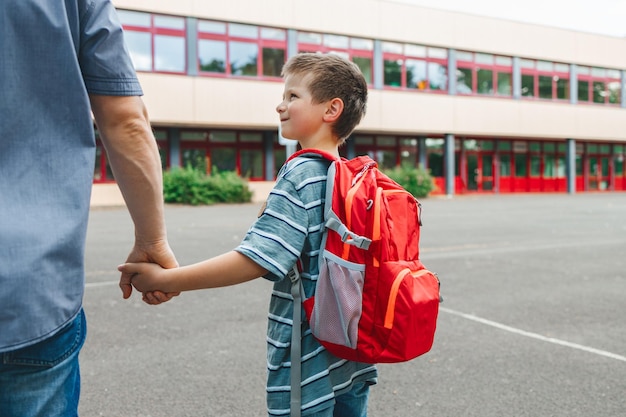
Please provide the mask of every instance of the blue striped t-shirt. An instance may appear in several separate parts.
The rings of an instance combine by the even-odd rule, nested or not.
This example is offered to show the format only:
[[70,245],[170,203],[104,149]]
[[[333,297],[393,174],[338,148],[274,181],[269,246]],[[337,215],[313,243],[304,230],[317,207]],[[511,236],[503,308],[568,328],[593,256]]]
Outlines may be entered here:
[[[300,257],[302,265],[302,280],[306,298],[313,295],[318,275],[318,260],[323,228],[323,212],[328,162],[301,156],[295,159],[281,169],[275,186],[268,198],[265,208],[236,250],[245,255],[269,271],[265,278],[275,281],[269,308],[267,339],[267,403],[269,416],[288,416],[290,411],[290,351],[292,328],[293,299],[291,295],[291,281],[285,276]],[[333,405],[335,396],[349,391],[354,382],[361,381],[376,383],[377,371],[374,365],[343,360],[329,353],[312,335],[307,320],[302,325],[302,413],[305,415],[320,411]]]

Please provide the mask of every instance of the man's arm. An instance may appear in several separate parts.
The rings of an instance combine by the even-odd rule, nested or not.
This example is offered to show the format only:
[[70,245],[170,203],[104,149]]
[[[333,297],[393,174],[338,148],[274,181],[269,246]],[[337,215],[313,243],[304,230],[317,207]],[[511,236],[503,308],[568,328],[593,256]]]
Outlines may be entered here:
[[[128,257],[126,262],[154,262],[165,268],[173,268],[179,266],[168,244],[164,216],[161,161],[143,100],[137,96],[112,96],[90,95],[92,109],[101,139],[104,145],[116,181],[124,198],[135,227],[135,244]],[[124,298],[128,298],[132,293],[131,278],[129,274],[121,273],[120,284]],[[160,294],[144,294],[144,301],[154,304],[168,300],[176,294]]]

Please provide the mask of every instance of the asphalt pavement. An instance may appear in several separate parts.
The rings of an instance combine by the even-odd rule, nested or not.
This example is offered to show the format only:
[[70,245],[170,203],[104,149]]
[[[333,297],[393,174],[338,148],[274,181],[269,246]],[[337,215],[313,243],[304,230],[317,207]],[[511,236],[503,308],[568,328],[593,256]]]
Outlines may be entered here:
[[[505,416],[626,417],[626,193],[455,196],[423,199],[422,261],[440,276],[443,297],[434,348],[425,355],[405,364],[380,365],[379,383],[371,391],[368,417],[501,417]],[[116,417],[228,417],[265,416],[265,328],[271,284],[262,279],[229,288],[188,292],[161,306],[147,306],[136,293],[128,300],[122,300],[115,266],[124,261],[132,243],[132,224],[125,208],[95,208],[91,210],[87,244],[85,309],[88,322],[87,342],[81,354],[82,386],[80,413],[82,417],[109,416]],[[166,206],[169,240],[181,264],[196,262],[232,249],[239,243],[258,212],[259,204],[202,206]]]

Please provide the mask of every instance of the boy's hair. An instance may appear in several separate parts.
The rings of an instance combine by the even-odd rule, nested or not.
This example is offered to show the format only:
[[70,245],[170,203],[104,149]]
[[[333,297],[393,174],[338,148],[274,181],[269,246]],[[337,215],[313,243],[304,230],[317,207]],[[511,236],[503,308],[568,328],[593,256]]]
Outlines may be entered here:
[[316,104],[332,100],[334,98],[340,98],[344,104],[343,112],[332,127],[333,133],[340,137],[340,145],[349,136],[364,116],[366,111],[368,90],[366,81],[358,66],[352,62],[336,54],[308,53],[300,53],[290,58],[283,67],[282,72],[283,77],[290,75],[312,76],[308,87]]

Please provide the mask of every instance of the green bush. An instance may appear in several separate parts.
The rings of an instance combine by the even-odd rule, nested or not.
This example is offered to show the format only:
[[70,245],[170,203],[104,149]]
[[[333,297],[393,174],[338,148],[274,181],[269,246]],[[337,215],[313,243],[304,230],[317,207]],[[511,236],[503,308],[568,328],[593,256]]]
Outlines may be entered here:
[[407,164],[401,166],[384,170],[384,173],[401,185],[415,197],[418,198],[426,198],[435,187],[433,179],[429,172],[420,166],[416,168]]
[[210,176],[199,170],[188,166],[184,168],[173,168],[163,173],[164,198],[166,203],[173,203],[195,205],[206,205],[218,203],[243,203],[251,201],[252,193],[248,186],[246,181],[233,172],[229,171],[219,172],[215,170]]

